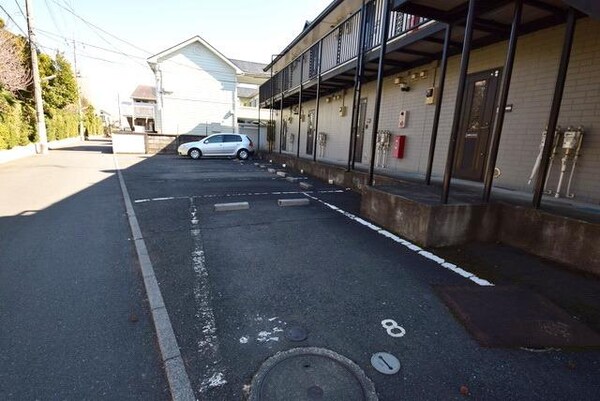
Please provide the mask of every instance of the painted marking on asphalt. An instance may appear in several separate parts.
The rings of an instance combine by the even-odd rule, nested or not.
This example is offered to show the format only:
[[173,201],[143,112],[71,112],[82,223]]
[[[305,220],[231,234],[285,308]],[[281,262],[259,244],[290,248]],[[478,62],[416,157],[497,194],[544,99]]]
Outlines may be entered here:
[[259,332],[257,337],[257,341],[261,343],[276,342],[280,341],[279,340],[279,336],[273,336],[273,332],[269,331],[262,331],[260,332]]
[[200,338],[197,341],[197,349],[203,360],[207,361],[207,366],[203,371],[203,375],[199,390],[200,393],[204,393],[211,388],[221,386],[227,383],[224,377],[222,360],[219,349],[219,340],[217,336],[216,323],[212,306],[209,281],[209,273],[207,268],[201,231],[199,225],[198,210],[193,198],[189,198],[190,206],[190,216],[192,244],[192,265],[195,275],[193,286],[193,291],[196,308],[196,312],[195,316],[201,332]]
[[279,342],[282,337],[279,333],[284,333],[284,328],[287,324],[285,321],[276,316],[272,317],[257,315],[251,318],[251,325],[256,331],[256,335],[252,336],[247,334],[247,332],[243,332],[241,337],[238,339],[240,344],[258,343],[270,348],[275,344]]
[[406,333],[406,331],[403,327],[399,326],[397,322],[395,320],[391,319],[385,319],[383,320],[382,320],[381,324],[386,331],[388,335],[392,337],[397,338],[403,337]]
[[171,394],[172,400],[191,401],[196,400],[188,374],[186,370],[165,304],[161,293],[141,230],[121,171],[118,162],[116,155],[112,155],[126,209],[129,223],[133,238],[136,239],[134,243],[152,316],[156,334]]
[[169,197],[146,198],[133,200],[136,204],[152,202],[157,202],[173,200],[187,200],[191,198],[197,199],[206,198],[231,197],[254,196],[283,195],[300,195],[308,193],[329,194],[344,193],[350,190],[346,190],[330,190],[308,191],[286,191],[264,192],[231,193],[229,194],[210,194],[200,195]]
[[345,211],[331,204],[309,194],[312,192],[302,192],[305,196],[318,202],[356,222],[402,245],[437,264],[444,268],[462,276],[481,286],[494,286],[494,284],[471,273],[451,263],[447,262],[442,258],[430,252],[424,250],[420,247],[394,234],[351,213]]

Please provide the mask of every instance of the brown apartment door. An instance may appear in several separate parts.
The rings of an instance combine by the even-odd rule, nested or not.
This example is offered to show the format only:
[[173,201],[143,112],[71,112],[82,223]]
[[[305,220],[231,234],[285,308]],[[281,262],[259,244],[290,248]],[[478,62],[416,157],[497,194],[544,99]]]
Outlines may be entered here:
[[496,113],[498,84],[500,73],[500,68],[468,75],[462,113],[457,146],[457,152],[454,169],[454,177],[482,182],[488,154],[488,144],[494,117]]
[[315,110],[310,110],[308,113],[307,118],[308,118],[306,142],[306,154],[308,155],[312,155],[314,150],[314,134],[315,136],[314,128],[315,114]]
[[358,114],[358,124],[356,132],[355,142],[354,157],[354,161],[359,163],[363,162],[362,161],[363,148],[366,122],[367,100],[368,99],[364,98],[360,100]]

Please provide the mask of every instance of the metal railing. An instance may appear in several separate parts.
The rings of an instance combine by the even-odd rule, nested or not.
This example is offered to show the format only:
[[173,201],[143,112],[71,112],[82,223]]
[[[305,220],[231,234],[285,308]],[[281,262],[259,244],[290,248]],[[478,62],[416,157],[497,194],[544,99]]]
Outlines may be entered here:
[[[355,59],[358,55],[360,28],[362,14],[361,9],[340,23],[321,39],[262,85],[259,90],[259,99],[261,103],[274,96],[296,88],[301,84],[308,82],[316,78],[321,63],[321,75]],[[383,5],[384,0],[374,0],[367,3],[365,9],[365,34],[363,51],[373,50],[381,44],[382,35]],[[390,28],[388,34],[388,42],[400,36],[408,35],[417,30],[429,20],[425,18],[398,12],[390,12]]]

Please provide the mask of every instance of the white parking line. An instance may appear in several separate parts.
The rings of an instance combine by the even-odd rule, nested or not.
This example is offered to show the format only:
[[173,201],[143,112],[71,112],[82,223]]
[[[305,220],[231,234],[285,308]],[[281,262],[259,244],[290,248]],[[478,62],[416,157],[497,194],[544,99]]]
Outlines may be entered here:
[[201,232],[199,225],[198,211],[193,198],[189,198],[190,204],[190,216],[192,244],[192,265],[195,275],[193,290],[197,311],[195,316],[199,325],[198,331],[201,335],[197,342],[198,352],[207,364],[207,368],[203,370],[203,375],[199,391],[203,393],[210,388],[222,386],[227,383],[223,371],[223,364],[219,349],[219,341],[216,331],[216,324],[211,299],[209,280],[209,275],[206,263]]
[[420,247],[394,234],[351,213],[345,211],[335,206],[313,196],[312,196],[307,192],[302,193],[309,198],[317,201],[337,212],[342,214],[352,220],[404,246],[418,254],[436,263],[442,267],[464,277],[481,286],[494,286],[494,284],[484,279],[480,278],[474,274],[463,269],[430,252],[424,250]]
[[329,194],[349,192],[349,188],[345,190],[332,190],[310,191],[286,191],[264,192],[230,193],[232,194],[210,194],[190,196],[166,197],[162,197],[139,199],[133,201],[137,204],[152,202],[158,202],[163,201],[188,199],[192,198],[196,199],[207,198],[230,197],[255,196],[282,195],[299,195],[307,193]]

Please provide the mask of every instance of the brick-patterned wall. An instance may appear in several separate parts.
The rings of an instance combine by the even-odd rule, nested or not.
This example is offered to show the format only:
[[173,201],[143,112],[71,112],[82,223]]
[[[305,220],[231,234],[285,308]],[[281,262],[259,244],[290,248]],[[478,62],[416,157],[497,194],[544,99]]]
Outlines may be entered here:
[[[496,186],[523,191],[532,191],[527,181],[539,150],[541,133],[547,123],[564,35],[564,24],[533,33],[519,38],[508,103],[513,105],[513,111],[506,114],[497,164],[503,174],[494,181]],[[583,125],[586,130],[582,152],[574,177],[573,190],[578,200],[600,203],[600,135],[597,131],[600,127],[600,22],[585,18],[578,21],[559,122],[562,127]],[[426,89],[439,81],[439,69],[436,62],[401,74],[410,85],[410,91],[402,92],[393,82],[395,76],[385,78],[383,91],[379,126],[380,130],[391,130],[393,135],[407,135],[405,157],[401,160],[388,157],[388,171],[425,175],[430,140],[434,106],[424,104]],[[329,133],[325,161],[347,162],[352,108],[352,88],[345,94],[346,116],[340,118],[337,112],[342,100],[333,100],[328,104],[321,98],[319,117],[319,131]],[[449,60],[433,170],[434,175],[443,175],[456,96],[460,55]],[[472,51],[469,73],[503,67],[507,46],[506,41]],[[373,118],[376,82],[371,82],[363,86],[361,97],[368,98],[367,118]],[[369,125],[363,147],[363,165],[367,166],[370,158],[371,123]],[[399,110],[407,110],[409,114],[407,128],[398,129]],[[301,158],[305,156],[306,120],[301,127]],[[559,160],[549,181],[549,187],[554,190],[558,178]],[[409,79],[411,72],[427,71],[426,78]],[[306,113],[315,107],[314,100],[303,105]],[[298,132],[297,115],[288,132]]]

